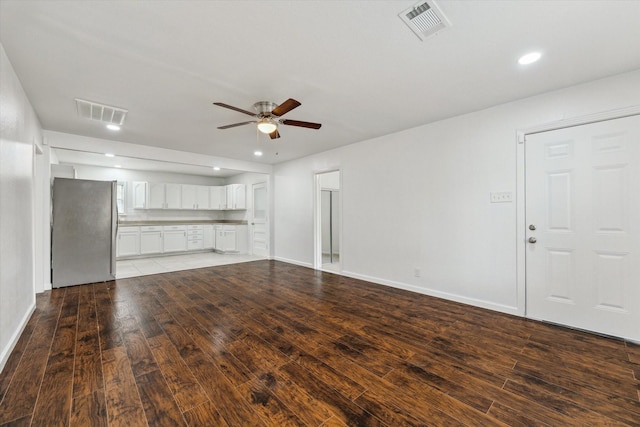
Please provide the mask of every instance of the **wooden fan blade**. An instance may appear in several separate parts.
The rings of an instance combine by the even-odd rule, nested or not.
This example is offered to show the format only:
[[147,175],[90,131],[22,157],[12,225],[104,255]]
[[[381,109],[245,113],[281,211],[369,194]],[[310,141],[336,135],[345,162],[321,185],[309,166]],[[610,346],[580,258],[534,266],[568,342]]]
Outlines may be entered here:
[[286,120],[281,120],[281,123],[285,125],[295,126],[309,128],[314,129],[318,129],[323,125],[316,123],[309,122],[294,120],[290,120],[284,119]]
[[247,122],[243,122],[227,125],[218,127],[218,129],[226,129],[244,125],[252,123],[256,123],[256,121],[245,121]]
[[269,134],[269,135],[271,139],[275,139],[280,138],[280,135],[277,128],[276,130],[275,130]]
[[213,104],[221,107],[226,108],[243,113],[252,116],[257,117],[257,113],[247,111],[227,104],[219,102],[214,102]]
[[273,115],[277,116],[281,116],[294,109],[301,105],[301,103],[291,98],[288,99],[281,104],[273,109],[271,113]]

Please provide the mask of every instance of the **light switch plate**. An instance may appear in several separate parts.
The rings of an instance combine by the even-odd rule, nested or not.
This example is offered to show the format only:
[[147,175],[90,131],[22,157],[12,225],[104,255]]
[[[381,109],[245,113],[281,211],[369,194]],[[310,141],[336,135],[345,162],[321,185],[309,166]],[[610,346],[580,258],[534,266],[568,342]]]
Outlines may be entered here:
[[491,192],[490,195],[490,202],[493,203],[509,203],[513,201],[513,196],[511,192]]

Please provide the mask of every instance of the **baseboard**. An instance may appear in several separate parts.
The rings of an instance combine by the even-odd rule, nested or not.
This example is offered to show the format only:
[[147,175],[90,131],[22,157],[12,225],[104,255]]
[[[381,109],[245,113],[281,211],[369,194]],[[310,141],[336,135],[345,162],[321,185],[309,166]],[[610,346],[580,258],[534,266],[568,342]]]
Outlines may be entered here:
[[343,271],[339,274],[349,277],[391,287],[427,295],[444,299],[461,303],[521,317],[524,316],[517,307],[494,303],[489,301],[466,297],[455,294],[440,291],[399,282],[392,281],[347,271]]
[[36,307],[35,298],[31,305],[21,320],[18,329],[13,333],[9,342],[6,348],[4,348],[0,354],[0,373],[4,368],[6,363],[10,355],[18,341]]
[[[327,272],[391,287],[431,296],[444,299],[469,305],[520,317],[524,317],[523,310],[518,309],[518,307],[494,303],[489,301],[466,297],[459,295],[421,287],[400,282],[393,281],[343,270],[341,272],[327,271]],[[275,256],[274,260],[309,268],[313,268],[312,264]]]
[[275,256],[277,257],[273,257],[274,260],[283,262],[300,266],[308,268],[313,268],[313,264],[311,263],[307,263],[299,261]]

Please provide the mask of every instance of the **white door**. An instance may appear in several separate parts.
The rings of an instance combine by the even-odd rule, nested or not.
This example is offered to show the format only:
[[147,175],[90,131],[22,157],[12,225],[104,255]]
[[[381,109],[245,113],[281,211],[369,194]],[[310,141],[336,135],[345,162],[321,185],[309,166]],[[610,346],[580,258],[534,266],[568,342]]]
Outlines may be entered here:
[[268,196],[266,183],[258,183],[252,185],[252,210],[251,231],[252,251],[253,255],[267,258],[269,256],[268,209]]
[[526,308],[528,317],[633,340],[640,341],[640,115],[529,135],[525,141],[527,246],[526,253]]

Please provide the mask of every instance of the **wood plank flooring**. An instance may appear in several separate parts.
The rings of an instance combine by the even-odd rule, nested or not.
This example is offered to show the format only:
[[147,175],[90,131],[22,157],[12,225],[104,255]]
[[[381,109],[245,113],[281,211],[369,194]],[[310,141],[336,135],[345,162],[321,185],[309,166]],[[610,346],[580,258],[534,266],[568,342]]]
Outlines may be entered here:
[[0,426],[393,426],[495,426],[640,425],[640,346],[300,267],[273,261],[260,261],[134,278],[54,290],[37,296],[37,308],[0,376]]

